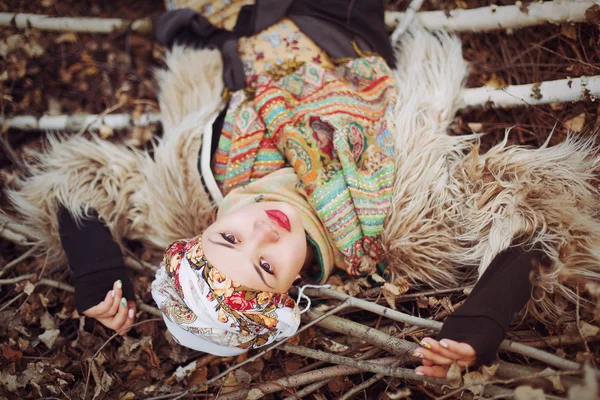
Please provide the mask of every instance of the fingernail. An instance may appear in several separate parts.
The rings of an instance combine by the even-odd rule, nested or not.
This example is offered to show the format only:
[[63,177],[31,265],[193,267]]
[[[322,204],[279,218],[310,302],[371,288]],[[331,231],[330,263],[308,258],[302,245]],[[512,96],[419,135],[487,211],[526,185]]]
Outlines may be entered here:
[[431,349],[432,345],[427,342],[423,340],[423,341],[420,342],[420,345],[423,347],[427,349]]
[[134,311],[133,309],[129,309],[128,314],[128,316],[130,319],[134,317]]
[[442,347],[447,348],[449,347],[447,343],[443,340],[442,339],[439,343]]
[[420,376],[424,376],[424,373],[420,371],[416,371],[415,374]]
[[118,289],[122,289],[122,282],[123,281],[119,280],[116,282],[117,286]]
[[114,299],[115,295],[115,292],[114,288],[111,292],[111,295]]
[[124,308],[127,304],[126,299],[124,296],[121,301],[121,304]]
[[421,353],[415,352],[412,355],[415,357],[422,358],[424,357]]

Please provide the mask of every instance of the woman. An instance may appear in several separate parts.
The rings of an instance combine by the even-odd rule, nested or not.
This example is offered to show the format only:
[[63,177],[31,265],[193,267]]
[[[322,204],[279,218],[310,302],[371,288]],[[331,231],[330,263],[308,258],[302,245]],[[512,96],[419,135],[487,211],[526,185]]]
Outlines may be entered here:
[[[426,338],[415,354],[424,360],[416,372],[442,378],[454,360],[462,366],[492,361],[512,319],[526,303],[539,319],[553,319],[561,308],[547,293],[556,292],[573,301],[574,293],[563,281],[598,280],[598,192],[589,184],[598,162],[590,143],[568,141],[556,147],[528,150],[501,144],[481,156],[468,137],[451,137],[444,133],[458,105],[458,95],[466,70],[457,39],[417,32],[407,38],[396,61],[384,30],[382,3],[334,0],[324,4],[306,0],[230,4],[203,3],[200,14],[188,9],[163,15],[156,24],[156,37],[172,49],[167,59],[168,71],[158,72],[165,132],[152,160],[147,154],[95,140],[72,139],[54,144],[11,199],[55,261],[64,257],[51,233],[59,233],[75,279],[77,309],[116,330],[134,321],[133,290],[124,273],[120,247],[113,239],[139,239],[152,246],[169,246],[152,289],[172,335],[185,346],[229,356],[293,335],[299,325],[299,310],[286,293],[299,275],[322,284],[336,266],[353,275],[371,274],[386,267],[391,279],[402,276],[437,287],[450,286],[477,270],[481,277],[465,304],[446,321],[438,339]],[[225,85],[232,97],[224,107],[221,96]],[[216,221],[210,224],[215,202],[220,206]],[[539,301],[530,300],[531,292],[546,295]]]

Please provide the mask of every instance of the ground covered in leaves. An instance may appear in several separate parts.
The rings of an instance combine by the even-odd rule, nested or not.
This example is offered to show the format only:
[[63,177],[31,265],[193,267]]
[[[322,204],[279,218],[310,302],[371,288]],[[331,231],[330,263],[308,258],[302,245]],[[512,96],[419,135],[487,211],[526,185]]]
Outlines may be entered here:
[[[68,283],[67,267],[45,265],[43,258],[27,258],[1,273],[4,280],[34,273],[33,278],[0,287],[0,398],[88,398],[123,399],[148,398],[186,389],[219,374],[248,356],[217,358],[174,345],[162,322],[141,310],[135,320],[142,321],[127,337],[110,338],[113,332],[76,314],[71,292],[39,283],[42,278]],[[54,33],[0,27],[0,118],[87,113],[119,112],[136,115],[158,111],[152,70],[161,66],[162,48],[146,36],[125,31],[106,35],[96,35],[67,32]],[[600,29],[593,24],[539,26],[509,33],[462,34],[465,56],[473,68],[467,84],[470,88],[488,85],[498,87],[589,75],[600,75]],[[551,145],[563,141],[569,131],[575,135],[589,135],[600,129],[600,102],[590,100],[577,103],[507,109],[484,108],[460,111],[451,127],[451,134],[486,133],[481,139],[485,149],[503,139],[507,128],[511,128],[510,142],[538,147],[550,138]],[[509,338],[579,361],[598,362],[598,328],[593,324],[594,310],[584,306],[578,311],[585,324],[577,330],[575,310],[566,310],[562,326],[542,326],[526,318],[518,319]],[[440,320],[468,295],[468,287],[442,293],[423,288],[410,288],[402,282],[389,283],[386,292],[376,287],[378,282],[333,276],[332,283],[351,295],[390,305],[414,315]],[[134,19],[157,16],[165,10],[161,1],[0,0],[0,11],[45,14],[55,16],[90,16]],[[196,391],[196,398],[231,392],[250,382],[267,382],[317,367],[314,360],[275,350],[222,379],[217,385]],[[46,133],[11,130],[4,126],[1,132],[0,181],[3,187],[11,187],[25,160],[42,147]],[[431,398],[442,394],[426,384],[383,377],[354,397],[367,399]],[[351,356],[371,348],[363,342],[318,328],[311,328],[294,339],[295,344]],[[104,139],[140,147],[149,146],[153,135],[161,135],[159,126],[149,125],[118,132],[104,126],[98,132]],[[337,398],[373,376],[369,373],[337,377],[311,395],[316,399]],[[445,10],[511,4],[509,0],[426,0],[421,10]],[[371,314],[349,309],[342,316],[396,336],[403,327]],[[0,239],[0,264],[4,268],[28,249]],[[149,292],[151,274],[131,274],[141,301],[153,305]],[[503,360],[525,367],[546,367],[513,354],[503,354]],[[565,397],[562,382],[556,377],[536,383]],[[405,10],[409,0],[388,1],[389,10]],[[140,258],[152,263],[148,253],[134,243],[130,244]],[[402,336],[416,341],[426,333],[420,329]],[[293,397],[294,388],[270,395],[274,398]],[[0,191],[0,206],[10,215],[5,196]],[[196,362],[186,375],[177,369]]]

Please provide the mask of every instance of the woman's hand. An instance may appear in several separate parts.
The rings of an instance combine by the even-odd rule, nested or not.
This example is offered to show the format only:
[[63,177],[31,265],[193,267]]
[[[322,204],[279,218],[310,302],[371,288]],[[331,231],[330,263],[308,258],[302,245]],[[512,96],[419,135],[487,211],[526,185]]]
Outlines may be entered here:
[[415,369],[415,373],[426,376],[440,378],[445,378],[451,365],[456,361],[461,369],[474,364],[476,359],[476,354],[474,349],[467,343],[460,343],[447,339],[442,339],[440,341],[427,337],[420,342],[421,347],[416,349],[413,355],[422,359],[422,366]]
[[[122,295],[122,282],[119,280],[114,283],[112,290],[108,292],[104,300],[100,303],[83,312],[86,316],[97,320],[105,326],[116,331],[133,324],[136,311],[135,301],[131,300],[127,301]],[[120,335],[126,335],[129,329],[120,332]]]

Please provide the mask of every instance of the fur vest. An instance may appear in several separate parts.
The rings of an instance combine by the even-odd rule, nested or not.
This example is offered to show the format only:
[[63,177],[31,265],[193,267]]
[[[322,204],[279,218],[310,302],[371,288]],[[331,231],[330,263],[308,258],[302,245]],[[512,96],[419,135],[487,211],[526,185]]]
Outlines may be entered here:
[[[468,71],[458,38],[442,33],[434,35],[422,30],[406,34],[398,54],[395,73],[399,93],[395,111],[395,161],[396,171],[392,209],[385,222],[383,238],[389,256],[391,277],[405,277],[414,284],[443,288],[474,280],[483,273],[495,255],[512,244],[536,245],[544,250],[552,264],[538,273],[535,292],[528,308],[540,320],[556,320],[569,301],[576,301],[575,284],[600,281],[600,197],[595,184],[600,158],[593,142],[569,138],[558,146],[529,149],[500,143],[484,154],[479,151],[478,136],[451,136],[445,133],[461,103],[461,90]],[[167,68],[157,73],[164,132],[153,154],[98,139],[51,137],[48,148],[30,168],[30,175],[19,182],[19,187],[8,194],[24,225],[30,228],[30,235],[55,266],[65,262],[57,232],[56,211],[61,203],[80,218],[90,206],[97,211],[117,239],[133,239],[160,250],[181,237],[194,237],[210,223],[215,208],[205,190],[198,172],[197,161],[205,127],[224,106],[221,97],[223,89],[221,55],[215,50],[194,50],[176,47],[166,57]]]

